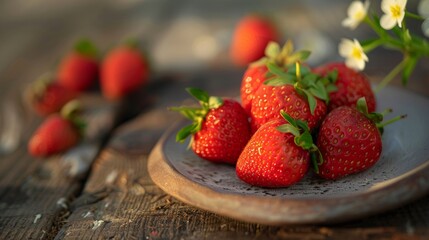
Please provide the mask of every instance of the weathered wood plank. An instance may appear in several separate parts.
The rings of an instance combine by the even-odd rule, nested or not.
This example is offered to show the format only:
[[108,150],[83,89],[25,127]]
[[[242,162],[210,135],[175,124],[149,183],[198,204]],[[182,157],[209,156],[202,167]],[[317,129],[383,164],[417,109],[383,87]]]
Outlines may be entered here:
[[68,203],[80,193],[83,183],[79,178],[86,176],[92,163],[104,138],[113,127],[115,110],[114,105],[108,103],[99,96],[85,95],[79,98],[83,106],[83,117],[88,123],[88,130],[84,140],[85,145],[93,149],[89,152],[76,151],[82,147],[81,145],[61,155],[54,156],[44,160],[32,158],[27,152],[27,140],[42,119],[33,116],[25,121],[23,125],[26,134],[17,150],[1,158],[0,197],[0,239],[15,239],[52,238],[68,214]]

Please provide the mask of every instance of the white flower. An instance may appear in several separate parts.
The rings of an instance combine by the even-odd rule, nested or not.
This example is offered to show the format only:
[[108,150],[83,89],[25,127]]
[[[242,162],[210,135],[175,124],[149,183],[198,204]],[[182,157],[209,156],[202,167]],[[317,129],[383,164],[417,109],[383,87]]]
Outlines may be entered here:
[[384,29],[389,30],[396,26],[397,25],[402,28],[402,23],[405,13],[405,8],[407,1],[408,0],[383,0],[381,3],[381,8],[384,13],[380,20],[380,24]]
[[359,25],[359,23],[363,21],[367,14],[369,6],[369,2],[368,0],[363,3],[360,1],[355,1],[351,3],[347,11],[348,15],[348,17],[342,21],[342,26],[347,27],[353,30],[354,29]]
[[339,53],[342,57],[346,58],[345,64],[350,68],[361,71],[365,68],[365,64],[368,60],[367,56],[364,52],[362,47],[359,42],[355,39],[353,41],[349,39],[342,39],[341,43],[339,45]]

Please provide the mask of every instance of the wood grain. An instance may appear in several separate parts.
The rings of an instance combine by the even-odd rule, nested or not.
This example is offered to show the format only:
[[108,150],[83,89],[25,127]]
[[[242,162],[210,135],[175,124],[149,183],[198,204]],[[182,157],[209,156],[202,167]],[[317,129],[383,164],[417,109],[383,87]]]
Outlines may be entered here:
[[[2,157],[1,162],[2,166],[0,180],[0,239],[39,239],[52,238],[61,226],[69,213],[70,202],[80,194],[82,187],[81,177],[89,171],[91,162],[86,166],[80,166],[82,169],[79,176],[70,173],[70,162],[65,163],[64,155],[58,155],[45,159],[36,159],[30,156],[27,151],[27,143],[30,136],[43,119],[36,117],[27,107],[28,118],[24,118],[25,134],[21,143],[16,151]],[[99,96],[87,95],[79,98],[84,106],[83,117],[89,124],[99,117],[108,118],[114,118],[115,108]],[[113,126],[113,122],[98,121],[102,130],[95,129],[92,125],[87,130],[93,133],[93,138],[85,138],[85,144],[93,144],[95,148],[99,148],[105,136]],[[94,159],[98,150],[88,157]]]

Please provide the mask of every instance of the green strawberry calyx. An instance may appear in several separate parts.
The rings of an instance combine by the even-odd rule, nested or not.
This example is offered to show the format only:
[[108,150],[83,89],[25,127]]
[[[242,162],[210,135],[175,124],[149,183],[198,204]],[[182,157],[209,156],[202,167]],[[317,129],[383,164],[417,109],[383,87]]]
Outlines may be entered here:
[[388,120],[383,122],[384,116],[387,114],[392,112],[392,109],[387,109],[385,110],[381,113],[373,112],[369,113],[366,100],[365,97],[360,97],[362,98],[359,98],[356,104],[356,107],[358,110],[360,112],[366,117],[372,121],[376,126],[381,134],[384,132],[384,128],[385,126],[395,122],[406,117],[406,115],[400,115]]
[[179,131],[176,136],[176,141],[183,143],[187,137],[196,133],[201,130],[203,123],[208,112],[212,109],[216,109],[223,105],[223,100],[219,97],[209,96],[207,92],[197,88],[186,88],[186,91],[198,101],[201,107],[190,107],[186,106],[174,107],[168,108],[173,111],[177,111],[187,118],[191,120],[193,124],[186,126]]
[[81,39],[74,44],[74,51],[78,53],[93,59],[96,59],[98,55],[98,50],[93,42],[88,39]]
[[321,153],[318,148],[314,143],[310,130],[306,122],[301,120],[292,118],[289,114],[282,110],[281,109],[280,113],[283,118],[287,121],[287,124],[284,124],[277,127],[277,130],[284,133],[291,133],[294,137],[294,143],[298,146],[305,150],[310,152],[312,164],[316,173],[320,172],[318,166],[323,163],[323,158]]
[[78,131],[80,136],[83,137],[87,124],[81,117],[81,112],[82,108],[81,103],[77,100],[72,100],[63,106],[60,112],[60,115],[64,118],[71,122],[73,125]]
[[36,80],[31,86],[31,96],[35,98],[42,98],[46,91],[46,90],[50,84],[54,81],[54,77],[53,73],[49,72],[42,75],[38,78]]
[[313,73],[310,68],[306,66],[302,66],[298,61],[293,64],[289,65],[288,70],[286,71],[274,64],[270,63],[267,64],[268,72],[267,79],[264,83],[265,85],[274,86],[292,85],[298,94],[306,98],[307,102],[308,102],[311,114],[314,115],[314,112],[317,105],[316,97],[324,101],[328,104],[329,102],[329,93],[337,90],[335,83],[338,73],[335,71],[329,73],[325,76],[323,76]]
[[307,50],[303,50],[295,51],[292,41],[288,40],[282,48],[277,42],[270,41],[267,45],[265,49],[265,56],[255,62],[251,63],[251,65],[261,65],[274,64],[280,67],[285,67],[298,61],[304,61],[310,56],[311,52]]

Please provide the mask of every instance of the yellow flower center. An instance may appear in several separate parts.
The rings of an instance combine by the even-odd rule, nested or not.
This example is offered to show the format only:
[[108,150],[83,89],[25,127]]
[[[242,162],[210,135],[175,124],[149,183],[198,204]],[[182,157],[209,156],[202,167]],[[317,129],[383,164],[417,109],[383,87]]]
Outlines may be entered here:
[[365,17],[365,13],[362,11],[358,11],[354,14],[354,18],[357,20],[361,20]]
[[390,8],[392,16],[395,18],[399,18],[401,14],[401,7],[398,5],[392,5]]
[[360,49],[356,47],[353,47],[351,55],[354,57],[352,58],[358,59],[362,59],[362,53]]

